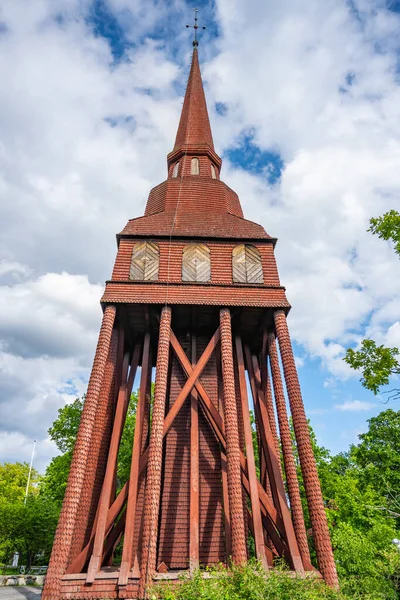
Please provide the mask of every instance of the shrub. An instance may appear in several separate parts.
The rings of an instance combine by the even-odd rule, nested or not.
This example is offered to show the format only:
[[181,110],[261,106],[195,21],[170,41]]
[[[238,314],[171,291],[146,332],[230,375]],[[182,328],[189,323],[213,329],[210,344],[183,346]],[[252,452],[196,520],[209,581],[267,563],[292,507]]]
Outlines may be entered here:
[[158,586],[152,589],[149,598],[163,598],[163,600],[297,600],[343,600],[344,596],[330,589],[319,579],[314,576],[298,577],[287,571],[276,569],[268,573],[255,561],[250,561],[246,566],[240,567],[234,566],[230,569],[221,567],[208,571],[209,577],[205,578],[203,572],[197,571],[191,579],[184,579],[180,585],[170,586]]

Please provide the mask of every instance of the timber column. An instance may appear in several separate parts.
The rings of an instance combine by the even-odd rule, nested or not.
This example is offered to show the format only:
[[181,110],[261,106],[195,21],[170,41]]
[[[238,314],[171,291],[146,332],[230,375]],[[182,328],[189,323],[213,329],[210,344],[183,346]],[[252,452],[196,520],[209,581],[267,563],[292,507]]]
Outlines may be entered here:
[[76,533],[76,523],[78,512],[82,498],[82,492],[87,481],[85,477],[95,421],[107,360],[109,355],[116,312],[115,306],[108,306],[104,313],[93,365],[73,455],[66,491],[56,532],[50,561],[42,597],[47,600],[60,598],[60,590],[61,578],[66,571],[69,561],[73,538]]
[[292,439],[286,407],[286,403],[280,369],[279,360],[275,337],[274,333],[269,333],[268,338],[268,347],[275,397],[284,464],[291,511],[294,529],[303,561],[311,562],[305,525],[295,461],[293,450]]
[[171,308],[166,306],[162,309],[160,322],[155,385],[151,432],[149,448],[143,522],[142,556],[140,570],[139,595],[141,596],[145,590],[146,585],[151,582],[153,574],[156,568],[157,539],[161,486],[161,479],[164,421],[168,376],[171,316]]
[[312,527],[319,568],[327,584],[334,588],[338,588],[338,579],[330,539],[329,531],[317,469],[316,463],[313,451],[296,368],[286,318],[284,311],[280,310],[274,312],[274,317],[286,384],[292,415],[295,434]]
[[247,559],[246,537],[244,524],[243,499],[241,477],[241,468],[240,457],[241,451],[239,441],[238,421],[235,388],[231,323],[231,317],[229,309],[223,308],[220,313],[221,355],[225,422],[226,438],[227,472],[232,548],[232,559],[235,564],[244,564]]

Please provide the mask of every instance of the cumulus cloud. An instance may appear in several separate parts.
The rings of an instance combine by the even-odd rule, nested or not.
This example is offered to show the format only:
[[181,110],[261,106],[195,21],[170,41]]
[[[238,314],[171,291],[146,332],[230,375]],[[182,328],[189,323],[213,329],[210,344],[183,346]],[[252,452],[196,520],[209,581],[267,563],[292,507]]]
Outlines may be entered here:
[[[397,73],[399,16],[379,2],[320,2],[314,0],[276,4],[251,1],[230,11],[225,0],[218,3],[223,35],[218,42],[219,52],[205,69],[213,99],[224,103],[226,115],[216,115],[217,139],[226,146],[243,143],[243,132],[250,132],[259,148],[279,152],[284,162],[281,179],[272,187],[263,176],[247,173],[233,165],[226,165],[225,178],[240,193],[247,215],[263,222],[268,232],[280,238],[276,251],[281,277],[293,306],[290,321],[292,333],[312,357],[318,357],[335,376],[346,377],[351,373],[342,360],[345,346],[357,344],[363,335],[373,335],[385,343],[399,344],[399,328],[392,325],[400,313],[399,277],[392,277],[400,265],[391,247],[367,233],[368,219],[395,207],[400,193],[400,143],[399,108],[400,90]],[[254,39],[264,41],[255,47]]]
[[335,409],[346,412],[351,412],[370,411],[375,405],[372,403],[356,400],[351,400],[338,405],[335,405]]
[[[49,273],[37,278],[0,287],[0,340],[1,359],[0,364],[0,455],[3,460],[25,459],[34,438],[39,441],[37,459],[42,467],[48,459],[48,453],[54,453],[54,447],[47,439],[47,429],[57,414],[57,410],[67,402],[85,392],[90,359],[95,345],[101,316],[99,301],[102,287],[89,282],[87,276],[64,273],[58,274]],[[30,272],[28,268],[22,272]]]
[[[190,50],[184,26],[191,11],[182,0],[162,4],[148,0],[105,0],[102,29],[93,0],[5,0],[2,4],[0,36],[0,186],[2,234],[0,240],[0,346],[1,424],[0,458],[29,458],[32,439],[37,439],[41,465],[54,451],[45,434],[60,405],[85,391],[101,315],[98,303],[104,280],[109,277],[116,250],[115,237],[129,218],[142,213],[150,188],[165,178],[167,153],[172,147],[182,100]],[[276,251],[281,277],[293,306],[289,321],[293,338],[301,345],[301,365],[310,357],[321,360],[333,381],[352,374],[341,359],[346,345],[357,344],[365,333],[381,342],[400,346],[400,279],[393,276],[399,264],[390,246],[366,232],[369,218],[394,207],[400,192],[400,88],[397,76],[399,15],[388,10],[383,1],[343,0],[234,3],[218,0],[214,7],[220,35],[214,38],[210,26],[203,35],[210,41],[199,48],[217,150],[225,157],[222,178],[239,193],[246,216],[262,223],[268,232],[280,238]],[[249,140],[258,151],[273,151],[283,163],[281,177],[272,185],[268,179],[269,165],[251,172],[227,158],[229,149],[243,147]],[[106,27],[117,31],[113,39]],[[214,16],[203,11],[205,21]]]

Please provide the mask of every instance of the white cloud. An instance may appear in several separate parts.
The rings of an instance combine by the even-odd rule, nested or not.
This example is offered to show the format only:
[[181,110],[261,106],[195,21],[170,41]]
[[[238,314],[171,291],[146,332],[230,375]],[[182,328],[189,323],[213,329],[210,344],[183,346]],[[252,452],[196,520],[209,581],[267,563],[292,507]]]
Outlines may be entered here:
[[348,412],[353,412],[368,411],[376,406],[372,403],[363,401],[355,400],[351,400],[335,406],[334,408],[341,411]]
[[[47,273],[39,278],[0,287],[0,337],[1,341],[0,376],[0,440],[0,460],[26,459],[27,449],[31,447],[33,439],[38,440],[38,454],[36,464],[43,466],[54,451],[54,445],[47,440],[47,429],[56,416],[58,408],[85,392],[88,372],[96,341],[101,315],[99,300],[102,287],[90,284],[86,276]],[[27,267],[23,272],[30,272]]]
[[2,348],[7,352],[24,357],[45,356],[61,357],[84,356],[93,347],[101,313],[99,301],[103,286],[90,284],[86,276],[72,276],[65,272],[61,274],[48,273],[36,279],[10,286],[0,286],[0,303],[3,307],[0,317],[0,334],[2,341]]
[[263,178],[226,165],[223,176],[238,191],[248,216],[263,223],[268,232],[280,238],[276,251],[281,278],[293,307],[289,320],[293,337],[314,357],[319,357],[334,376],[347,377],[353,373],[342,361],[345,348],[358,342],[363,334],[372,334],[385,343],[396,342],[398,330],[391,326],[400,313],[400,279],[395,276],[400,263],[389,245],[367,233],[368,219],[396,207],[400,191],[400,88],[397,75],[399,15],[389,11],[379,2],[354,4],[363,14],[358,21],[347,2],[313,0],[278,4],[252,1],[228,10],[226,0],[220,0],[219,8],[223,34],[218,41],[219,53],[205,69],[213,99],[226,103],[227,117],[216,116],[216,137],[225,146],[235,142],[240,131],[253,131],[259,148],[279,150],[285,162],[281,181],[273,187]]
[[[1,362],[0,377],[2,386],[0,459],[30,455],[31,440],[38,438],[42,464],[53,451],[45,433],[60,406],[85,390],[101,314],[98,303],[103,281],[110,276],[116,249],[115,235],[129,219],[142,213],[150,188],[165,178],[167,153],[172,148],[181,105],[179,93],[188,71],[185,24],[191,11],[181,0],[165,5],[145,0],[107,0],[128,40],[134,43],[121,62],[116,62],[106,39],[93,33],[87,18],[91,0],[4,0],[0,17],[7,29],[0,34],[0,193],[2,234],[0,241]],[[400,265],[390,246],[366,232],[369,218],[396,206],[400,191],[400,88],[397,77],[399,15],[386,10],[380,0],[355,2],[361,21],[354,16],[345,0],[290,0],[284,3],[253,1],[242,3],[218,0],[215,9],[221,35],[200,47],[216,146],[221,153],[251,131],[256,145],[279,152],[286,164],[280,182],[271,187],[264,176],[251,174],[225,160],[222,176],[239,194],[247,217],[262,222],[268,232],[279,237],[276,253],[281,278],[293,307],[289,318],[292,336],[305,350],[301,358],[321,358],[333,379],[352,374],[341,358],[347,344],[357,344],[364,332],[381,342],[400,345],[400,278],[394,275]],[[166,24],[171,40],[150,39],[159,20]],[[226,117],[216,114],[214,102],[227,105]],[[170,51],[181,44],[178,66]]]

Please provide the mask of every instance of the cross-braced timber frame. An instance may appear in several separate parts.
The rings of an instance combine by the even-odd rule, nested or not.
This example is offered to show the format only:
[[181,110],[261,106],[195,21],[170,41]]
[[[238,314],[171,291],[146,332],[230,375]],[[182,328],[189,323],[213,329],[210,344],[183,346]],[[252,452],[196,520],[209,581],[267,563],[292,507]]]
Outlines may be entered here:
[[[253,537],[256,556],[266,569],[272,568],[275,558],[282,557],[295,572],[316,571],[311,563],[280,363],[281,359],[308,504],[319,568],[325,579],[333,585],[335,574],[323,503],[284,312],[270,310],[269,318],[260,319],[261,343],[258,351],[240,331],[240,315],[233,318],[229,308],[219,309],[217,326],[200,354],[195,326],[185,333],[189,342],[184,350],[181,334],[172,329],[174,307],[165,306],[152,314],[159,330],[151,328],[148,308],[144,330],[133,343],[122,314],[116,319],[117,308],[108,305],[105,312],[64,502],[47,577],[44,598],[146,597],[146,590],[158,573],[164,573],[170,568],[159,559],[161,498],[163,491],[165,440],[187,402],[190,416],[189,525],[186,567],[190,572],[202,565],[201,554],[199,478],[199,420],[204,419],[219,447],[221,484],[224,518],[225,562],[244,563],[248,558],[248,534]],[[118,453],[132,389],[139,366],[141,371],[129,478],[118,491],[117,472]],[[202,377],[213,356],[219,383],[219,399],[211,398]],[[171,362],[175,360],[186,379],[172,402],[168,402],[171,380]],[[254,447],[250,410],[254,411],[258,445]],[[151,403],[153,355],[156,360],[154,399]],[[122,552],[120,565],[112,564],[117,546]],[[100,457],[95,465],[91,456]]]

